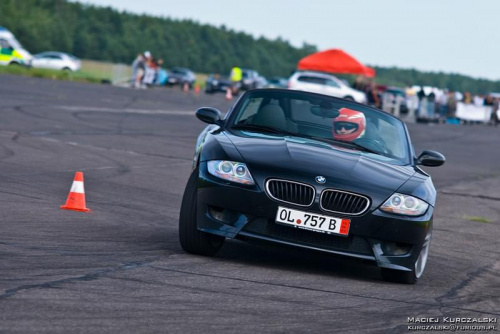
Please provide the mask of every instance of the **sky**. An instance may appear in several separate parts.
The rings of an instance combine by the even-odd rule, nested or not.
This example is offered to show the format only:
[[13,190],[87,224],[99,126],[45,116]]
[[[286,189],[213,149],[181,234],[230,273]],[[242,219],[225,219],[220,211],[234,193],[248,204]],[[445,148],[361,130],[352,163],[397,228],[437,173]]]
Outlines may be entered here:
[[203,0],[83,0],[78,2],[103,6],[108,6],[133,13],[192,20],[217,26],[225,25],[229,29],[246,32],[256,37],[262,36],[272,39],[279,37],[289,41],[293,46],[301,46],[303,42],[315,45],[320,50],[339,48],[349,53],[365,64],[457,73],[500,81],[500,1],[492,0],[325,0],[255,0],[249,1]]

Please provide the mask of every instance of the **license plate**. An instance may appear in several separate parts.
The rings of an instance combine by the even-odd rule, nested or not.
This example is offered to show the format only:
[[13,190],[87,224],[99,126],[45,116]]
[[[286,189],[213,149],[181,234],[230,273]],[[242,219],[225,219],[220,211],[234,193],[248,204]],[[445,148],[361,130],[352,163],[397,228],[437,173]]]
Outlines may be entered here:
[[279,207],[276,218],[277,223],[289,225],[299,228],[317,232],[347,236],[349,232],[350,220],[346,219],[316,214],[283,207]]

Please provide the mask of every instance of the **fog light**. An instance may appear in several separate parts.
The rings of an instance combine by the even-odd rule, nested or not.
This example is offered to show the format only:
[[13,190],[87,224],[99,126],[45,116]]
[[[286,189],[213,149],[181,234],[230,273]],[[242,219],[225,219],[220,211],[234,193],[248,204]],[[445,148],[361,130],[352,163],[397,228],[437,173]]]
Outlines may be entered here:
[[208,211],[211,217],[219,221],[223,222],[224,220],[224,213],[222,208],[212,207],[214,206],[208,206]]
[[382,242],[382,250],[384,255],[395,256],[408,254],[413,246],[410,244],[401,243],[395,242]]

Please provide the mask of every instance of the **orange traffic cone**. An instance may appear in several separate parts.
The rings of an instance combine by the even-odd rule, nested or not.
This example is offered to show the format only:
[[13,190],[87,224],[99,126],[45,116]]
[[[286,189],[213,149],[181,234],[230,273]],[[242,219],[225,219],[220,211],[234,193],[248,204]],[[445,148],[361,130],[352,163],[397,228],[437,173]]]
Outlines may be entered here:
[[83,173],[81,172],[76,172],[72,186],[65,205],[61,206],[61,209],[71,210],[84,212],[88,212],[91,210],[86,208]]
[[226,94],[225,98],[227,99],[225,100],[231,100],[232,98],[232,93],[231,88],[227,88]]
[[199,84],[196,84],[194,87],[194,89],[195,95],[199,95],[201,90],[201,88]]

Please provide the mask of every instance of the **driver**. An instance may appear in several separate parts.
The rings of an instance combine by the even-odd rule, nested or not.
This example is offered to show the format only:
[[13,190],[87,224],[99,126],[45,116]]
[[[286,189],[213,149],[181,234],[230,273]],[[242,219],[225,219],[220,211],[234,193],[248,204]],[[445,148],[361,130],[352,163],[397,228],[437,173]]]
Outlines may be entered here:
[[333,119],[333,138],[344,141],[352,141],[360,137],[364,134],[366,127],[366,122],[365,115],[361,112],[353,110],[347,108],[343,108],[339,110],[340,115]]

